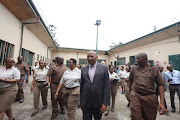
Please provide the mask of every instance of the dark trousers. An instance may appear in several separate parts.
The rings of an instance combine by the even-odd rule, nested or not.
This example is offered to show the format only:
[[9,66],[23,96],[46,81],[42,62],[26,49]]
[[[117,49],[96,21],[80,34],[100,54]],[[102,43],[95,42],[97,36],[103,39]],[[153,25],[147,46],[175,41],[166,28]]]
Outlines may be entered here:
[[169,87],[170,93],[171,107],[174,108],[175,108],[174,98],[175,92],[176,90],[178,95],[179,101],[179,107],[180,105],[180,84],[176,85],[177,84],[173,85],[175,84],[170,84]]
[[83,120],[92,120],[92,115],[93,115],[95,120],[101,120],[102,114],[100,112],[100,108],[88,108],[82,107],[83,115]]
[[[165,98],[165,91],[164,94],[164,103],[166,110],[167,108],[167,106]],[[156,93],[157,99],[159,94],[158,88],[157,86],[156,89]]]

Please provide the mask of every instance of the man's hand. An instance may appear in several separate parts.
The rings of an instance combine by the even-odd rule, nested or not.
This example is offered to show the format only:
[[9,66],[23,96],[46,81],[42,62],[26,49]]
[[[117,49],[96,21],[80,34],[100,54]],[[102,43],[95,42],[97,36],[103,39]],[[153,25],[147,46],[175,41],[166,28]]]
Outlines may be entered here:
[[29,76],[27,76],[26,82],[27,84],[29,80]]
[[100,111],[101,114],[105,112],[107,107],[106,105],[102,104]]
[[166,110],[164,104],[161,104],[160,102],[159,107],[159,114],[162,115],[166,113]]
[[32,91],[33,90],[33,86],[32,84],[30,90]]
[[58,97],[58,92],[56,92],[54,96],[55,99],[59,98]]
[[173,81],[173,79],[168,79],[168,83],[169,82]]

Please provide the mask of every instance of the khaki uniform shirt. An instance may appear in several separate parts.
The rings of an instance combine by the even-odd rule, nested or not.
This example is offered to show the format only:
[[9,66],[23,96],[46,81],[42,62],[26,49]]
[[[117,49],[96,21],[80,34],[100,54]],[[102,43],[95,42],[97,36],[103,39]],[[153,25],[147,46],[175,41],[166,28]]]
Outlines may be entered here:
[[18,61],[14,66],[18,68],[19,69],[21,74],[21,78],[25,76],[25,75],[29,70],[28,64],[24,62],[19,63]]
[[164,79],[163,79],[161,74],[158,69],[154,66],[152,66],[148,65],[147,69],[143,70],[142,71],[138,65],[137,65],[135,66],[134,66],[131,70],[129,78],[130,82],[132,85],[131,89],[136,92],[140,94],[141,95],[150,95],[155,93],[155,87],[154,83],[155,83],[159,86],[163,86],[165,83]]
[[56,64],[52,66],[51,66],[47,74],[47,76],[50,76],[51,78],[51,82],[54,83],[59,83],[64,73],[67,69],[67,68],[63,63],[61,66],[57,64]]

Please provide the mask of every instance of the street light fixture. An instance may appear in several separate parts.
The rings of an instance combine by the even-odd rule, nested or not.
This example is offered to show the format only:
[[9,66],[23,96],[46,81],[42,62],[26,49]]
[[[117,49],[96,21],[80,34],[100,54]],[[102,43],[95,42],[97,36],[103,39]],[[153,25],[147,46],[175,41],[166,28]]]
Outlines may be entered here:
[[97,26],[97,32],[96,45],[96,54],[97,56],[97,52],[98,42],[98,27],[101,23],[101,20],[97,20],[95,25]]

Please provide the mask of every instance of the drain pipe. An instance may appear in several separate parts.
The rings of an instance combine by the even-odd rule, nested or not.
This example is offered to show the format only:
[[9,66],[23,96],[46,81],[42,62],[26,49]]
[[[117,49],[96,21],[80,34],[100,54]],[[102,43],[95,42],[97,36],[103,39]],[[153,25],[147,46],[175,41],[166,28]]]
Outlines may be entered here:
[[20,45],[19,56],[21,56],[22,48],[23,39],[24,25],[29,24],[37,24],[39,21],[40,17],[39,16],[37,22],[23,23],[22,22],[21,31],[21,41]]

